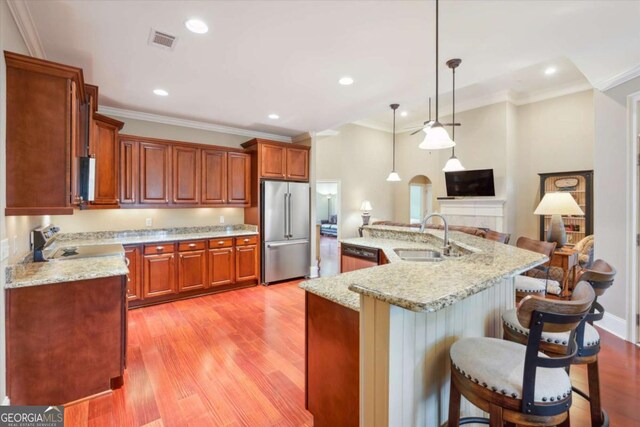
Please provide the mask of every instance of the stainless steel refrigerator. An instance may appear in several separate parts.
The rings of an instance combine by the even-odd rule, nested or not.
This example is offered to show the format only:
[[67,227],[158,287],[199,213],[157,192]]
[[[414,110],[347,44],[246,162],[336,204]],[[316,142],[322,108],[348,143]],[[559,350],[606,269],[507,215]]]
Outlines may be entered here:
[[262,210],[261,214],[262,228],[262,279],[264,284],[305,276],[309,274],[310,258],[310,188],[308,183],[276,181],[262,181],[261,189]]

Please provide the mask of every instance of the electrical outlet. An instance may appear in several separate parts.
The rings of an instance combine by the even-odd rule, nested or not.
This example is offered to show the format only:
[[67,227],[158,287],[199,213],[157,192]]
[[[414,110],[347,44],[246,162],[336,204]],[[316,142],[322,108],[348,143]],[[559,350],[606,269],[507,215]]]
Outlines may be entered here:
[[8,259],[9,257],[9,240],[7,239],[3,239],[0,243],[0,261],[4,261]]
[[145,223],[147,227],[151,227],[153,225],[153,221],[152,218],[146,218]]
[[17,255],[18,251],[18,237],[19,236],[15,235],[13,237],[13,255]]
[[224,216],[222,215],[220,215],[219,218],[219,222],[220,224],[224,224],[225,220]]

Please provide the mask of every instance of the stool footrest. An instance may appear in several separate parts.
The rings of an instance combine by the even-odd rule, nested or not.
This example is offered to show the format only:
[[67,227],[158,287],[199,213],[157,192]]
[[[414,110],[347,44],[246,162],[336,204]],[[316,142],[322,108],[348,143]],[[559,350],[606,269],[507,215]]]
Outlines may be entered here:
[[490,424],[490,420],[486,418],[480,417],[465,417],[460,419],[459,425],[474,424],[485,424],[489,425]]
[[574,392],[583,398],[588,401],[590,401],[590,396],[581,390],[577,388],[572,386],[572,391]]

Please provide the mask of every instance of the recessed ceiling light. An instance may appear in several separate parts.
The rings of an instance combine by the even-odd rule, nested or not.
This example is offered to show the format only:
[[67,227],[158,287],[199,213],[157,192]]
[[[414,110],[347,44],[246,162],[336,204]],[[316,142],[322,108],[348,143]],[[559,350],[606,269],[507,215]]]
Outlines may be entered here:
[[269,114],[268,117],[269,119],[276,120],[280,118],[278,114],[272,113],[273,114]]
[[208,32],[208,26],[202,21],[198,19],[190,19],[185,22],[185,24],[186,28],[192,32],[199,34],[203,34]]
[[348,76],[345,76],[339,79],[339,83],[346,86],[350,85],[354,83],[354,79],[353,78]]
[[153,90],[153,93],[159,96],[168,96],[169,94],[166,90],[158,88]]
[[557,69],[555,67],[551,66],[551,67],[546,68],[544,72],[546,76],[547,75],[552,75],[556,73]]
[[403,117],[404,117],[408,116],[408,112],[407,111],[403,111],[399,114]]

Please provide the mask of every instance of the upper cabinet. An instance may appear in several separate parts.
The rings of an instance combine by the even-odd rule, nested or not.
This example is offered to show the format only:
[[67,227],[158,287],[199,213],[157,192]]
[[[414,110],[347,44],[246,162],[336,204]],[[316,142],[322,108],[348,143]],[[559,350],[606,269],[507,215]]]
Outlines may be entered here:
[[170,200],[169,191],[170,191],[171,167],[171,157],[170,152],[171,146],[163,143],[145,142],[139,142],[139,153],[140,163],[139,172],[140,186],[138,203],[143,204],[168,204]]
[[91,205],[103,207],[119,207],[119,194],[120,190],[118,173],[120,160],[119,157],[119,144],[118,131],[123,128],[124,123],[108,117],[95,113],[93,117],[92,133],[89,146],[89,156],[96,158],[94,200]]
[[228,196],[228,204],[238,206],[249,206],[251,194],[250,180],[251,174],[251,157],[249,154],[236,152],[228,152],[228,172],[227,176]]
[[137,203],[139,168],[139,149],[137,141],[129,138],[121,138],[120,143],[120,154],[119,152],[120,164],[119,172],[120,180],[120,203],[128,205]]
[[258,177],[268,179],[279,179],[295,181],[309,181],[309,153],[310,147],[273,141],[258,139],[254,139],[241,145],[248,150],[257,153],[258,171]]
[[173,203],[178,204],[198,204],[200,200],[200,165],[201,161],[200,156],[200,149],[192,147],[172,146],[173,160]]
[[6,66],[7,87],[6,92],[6,215],[19,215],[72,214],[74,206],[80,203],[78,192],[78,156],[85,154],[88,136],[89,120],[86,94],[84,88],[83,74],[81,69],[4,51]]
[[222,206],[227,204],[227,162],[228,156],[227,151],[211,149],[202,149],[202,196],[201,200],[203,204],[210,205],[218,205]]

